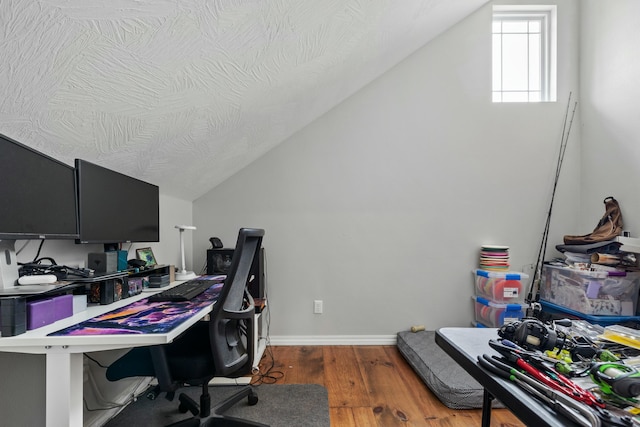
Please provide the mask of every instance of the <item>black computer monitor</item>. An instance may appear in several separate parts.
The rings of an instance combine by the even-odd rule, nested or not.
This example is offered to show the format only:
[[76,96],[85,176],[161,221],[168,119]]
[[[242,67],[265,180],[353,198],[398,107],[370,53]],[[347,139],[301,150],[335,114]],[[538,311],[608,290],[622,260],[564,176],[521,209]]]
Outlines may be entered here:
[[78,207],[79,237],[75,243],[103,243],[106,249],[116,249],[119,244],[125,242],[159,242],[159,187],[126,175],[84,160],[76,159],[75,163],[78,194]]
[[22,144],[4,135],[0,135],[0,288],[13,287],[18,277],[17,261],[15,255],[15,240],[30,239],[78,239],[76,196],[74,168]]

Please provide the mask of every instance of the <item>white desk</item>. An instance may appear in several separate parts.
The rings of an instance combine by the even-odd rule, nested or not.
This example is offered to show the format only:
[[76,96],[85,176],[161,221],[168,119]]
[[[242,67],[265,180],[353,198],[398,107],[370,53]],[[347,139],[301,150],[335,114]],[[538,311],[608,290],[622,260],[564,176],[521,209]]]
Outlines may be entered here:
[[[169,343],[180,334],[212,311],[213,303],[207,306],[166,334],[58,336],[46,336],[51,333],[145,298],[153,293],[145,292],[139,295],[107,305],[88,307],[86,311],[37,329],[12,337],[0,337],[0,351],[8,352],[46,355],[46,427],[83,427],[83,353]],[[179,281],[171,284],[171,286],[178,285]]]

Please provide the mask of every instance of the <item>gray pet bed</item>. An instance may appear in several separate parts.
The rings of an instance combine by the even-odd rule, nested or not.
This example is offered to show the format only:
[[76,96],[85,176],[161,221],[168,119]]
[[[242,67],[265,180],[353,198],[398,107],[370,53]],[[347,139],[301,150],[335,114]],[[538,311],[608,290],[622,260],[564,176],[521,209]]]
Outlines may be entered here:
[[[483,396],[483,387],[476,381],[435,343],[435,331],[424,331],[416,332],[404,331],[397,334],[397,346],[402,355],[434,394],[448,407],[454,409],[469,409],[482,408]],[[493,400],[493,407],[504,407],[499,401]]]

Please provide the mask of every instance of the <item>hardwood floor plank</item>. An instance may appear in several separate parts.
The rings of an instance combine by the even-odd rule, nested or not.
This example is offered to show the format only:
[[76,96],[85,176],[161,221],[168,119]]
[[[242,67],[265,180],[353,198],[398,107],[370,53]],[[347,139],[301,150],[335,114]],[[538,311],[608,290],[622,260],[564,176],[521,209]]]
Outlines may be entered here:
[[331,426],[342,427],[371,427],[378,426],[377,421],[370,407],[356,407],[352,408],[346,407],[334,407],[330,409],[330,416]]
[[352,408],[344,407],[334,407],[329,409],[330,413],[330,421],[332,426],[353,427],[357,427],[358,425],[355,419]]
[[[279,383],[288,384],[316,384],[325,385],[324,374],[323,346],[279,346],[271,348],[274,354],[274,365],[273,370],[282,372],[283,378]],[[264,358],[260,365],[262,367],[265,362]]]
[[[277,383],[292,383],[321,384],[327,388],[329,398],[331,427],[407,427],[411,426],[430,427],[458,427],[481,426],[481,409],[457,410],[446,407],[429,389],[409,365],[395,346],[277,346],[268,348],[274,359],[274,370],[283,372]],[[524,427],[525,425],[506,409],[493,409],[491,426],[496,427]],[[260,365],[263,370],[271,364],[270,358],[264,357]]]
[[[404,389],[409,391],[410,395],[404,393],[403,398],[408,400],[413,399],[425,414],[425,419],[432,424],[440,420],[445,420],[452,416],[458,416],[462,414],[459,410],[452,409],[443,404],[438,398],[427,386],[406,361],[399,351],[396,346],[388,346],[384,348],[389,358],[395,365],[396,370]],[[466,413],[463,417],[474,417],[480,419],[479,415],[472,413]],[[403,390],[399,390],[395,393],[402,394]]]
[[[357,426],[375,426],[377,421],[374,415],[372,408],[368,407],[356,407],[352,409],[356,427]],[[337,427],[340,424],[336,424]]]
[[426,396],[426,389],[415,381],[412,385],[408,385],[402,376],[398,375],[398,370],[405,362],[396,357],[394,353],[388,350],[386,346],[359,346],[354,349],[360,366],[376,417],[380,426],[395,426],[424,425],[424,420],[430,416],[429,408],[419,404],[422,399],[415,395],[421,395]]
[[330,407],[339,407],[343,406],[352,407],[370,407],[370,401],[365,386],[365,382],[361,374],[356,357],[353,346],[327,346],[322,349],[324,349],[325,383],[327,388],[332,390],[329,396],[329,403]]

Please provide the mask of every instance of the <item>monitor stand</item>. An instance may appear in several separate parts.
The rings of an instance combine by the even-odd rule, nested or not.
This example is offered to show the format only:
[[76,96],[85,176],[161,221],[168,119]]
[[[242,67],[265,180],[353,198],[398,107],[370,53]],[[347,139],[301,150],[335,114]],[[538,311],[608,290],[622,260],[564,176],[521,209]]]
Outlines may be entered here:
[[105,243],[103,244],[104,250],[104,252],[115,251],[119,250],[120,248],[120,247],[119,243]]
[[9,239],[11,240],[0,240],[0,289],[7,289],[15,287],[19,276],[17,259],[15,249],[15,240]]

